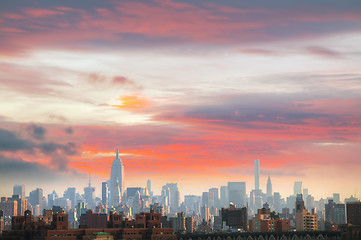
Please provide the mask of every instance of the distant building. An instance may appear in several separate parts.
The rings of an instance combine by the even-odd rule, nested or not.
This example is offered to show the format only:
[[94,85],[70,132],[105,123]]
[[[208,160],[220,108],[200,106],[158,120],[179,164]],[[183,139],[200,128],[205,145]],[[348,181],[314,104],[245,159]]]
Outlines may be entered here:
[[43,189],[39,188],[37,188],[29,193],[29,199],[28,201],[31,205],[33,209],[33,210],[35,210],[35,208],[39,209],[39,211],[34,211],[34,213],[34,215],[39,215],[45,207],[45,199],[43,195]]
[[202,197],[202,203],[203,207],[205,205],[210,209],[215,207],[214,194],[213,192],[203,192]]
[[25,186],[23,185],[15,185],[13,188],[13,195],[19,195],[21,199],[22,198],[25,198]]
[[90,180],[89,183],[88,187],[85,187],[84,190],[84,195],[85,201],[87,205],[87,208],[90,209],[94,209],[95,207],[95,196],[94,191],[95,193],[95,188],[91,186]]
[[109,204],[113,206],[118,206],[121,201],[121,198],[124,191],[124,169],[123,164],[120,158],[119,157],[119,152],[117,148],[116,152],[116,156],[112,164],[111,169],[110,185],[109,187],[110,195]]
[[246,201],[246,183],[244,182],[228,182],[228,198],[229,202],[234,204],[235,205],[240,208],[244,206],[246,206],[247,202]]
[[210,187],[209,192],[213,193],[214,199],[214,208],[217,209],[218,209],[220,204],[219,193],[219,189],[217,188],[211,188]]
[[340,200],[340,194],[338,193],[333,193],[333,200],[336,204],[340,204],[341,203]]
[[172,227],[175,233],[182,233],[186,232],[186,224],[185,217],[183,212],[177,214],[177,217],[171,217],[169,218],[171,229]]
[[76,204],[76,188],[72,187],[71,187],[67,189],[64,194],[64,197],[70,200],[71,202],[71,208],[75,208]]
[[318,215],[314,213],[315,212],[311,213],[305,208],[304,202],[302,198],[302,194],[298,194],[296,198],[296,220],[295,218],[296,226],[296,230],[299,231],[317,231],[318,229]]
[[3,211],[4,218],[8,218],[8,219],[12,217],[12,216],[16,216],[18,212],[18,202],[15,200],[11,198],[3,197],[1,197],[0,208],[1,211]]
[[347,223],[346,222],[346,218],[345,214],[346,212],[345,205],[343,204],[336,204],[331,198],[328,202],[328,204],[325,204],[325,226],[326,230],[332,230],[338,227],[339,225]]
[[254,172],[255,178],[255,190],[259,190],[260,189],[259,186],[259,160],[257,159],[255,160],[254,161],[254,168],[255,174]]
[[222,218],[222,222],[227,226],[232,229],[241,229],[245,231],[249,230],[248,229],[248,222],[247,220],[248,216],[247,207],[240,208],[236,208],[234,205],[230,205],[230,207],[228,208],[222,208],[221,213]]
[[302,194],[302,181],[295,181],[294,184],[294,194],[295,196],[299,194]]
[[102,203],[103,205],[107,205],[108,203],[108,183],[106,182],[102,182]]
[[272,186],[271,179],[269,175],[267,183],[267,196],[272,196],[273,195]]
[[258,210],[258,212],[252,220],[249,220],[249,230],[252,232],[282,232],[289,231],[290,229],[290,220],[284,220],[280,218],[278,214],[276,214],[273,212],[271,213],[270,209],[263,208]]
[[223,208],[228,206],[229,205],[228,194],[228,187],[226,186],[221,186],[220,189],[220,208]]
[[347,222],[348,224],[357,225],[361,225],[361,202],[349,202],[346,204],[347,218]]

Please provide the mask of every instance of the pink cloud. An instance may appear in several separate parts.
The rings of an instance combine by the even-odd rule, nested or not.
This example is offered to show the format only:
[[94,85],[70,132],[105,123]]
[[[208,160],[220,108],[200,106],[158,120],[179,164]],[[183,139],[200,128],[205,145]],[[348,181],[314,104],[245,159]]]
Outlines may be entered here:
[[63,15],[64,13],[65,12],[56,11],[47,9],[29,8],[24,10],[25,13],[33,17],[45,17],[57,15]]

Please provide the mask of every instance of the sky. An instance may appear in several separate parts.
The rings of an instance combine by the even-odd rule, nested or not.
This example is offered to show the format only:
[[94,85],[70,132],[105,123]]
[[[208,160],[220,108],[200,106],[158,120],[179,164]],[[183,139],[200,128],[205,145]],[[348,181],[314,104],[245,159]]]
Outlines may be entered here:
[[90,175],[98,197],[101,191],[101,182],[110,178],[110,169],[117,147],[124,165],[126,187],[145,186],[147,179],[151,179],[154,193],[159,194],[161,186],[169,182],[178,182],[181,195],[194,194],[198,195],[212,187],[220,187],[230,181],[247,181],[247,192],[254,188],[253,164],[255,159],[260,159],[260,185],[264,192],[267,179],[271,175],[274,191],[279,192],[285,197],[293,193],[293,181],[300,181],[316,199],[328,197],[337,191],[342,198],[361,193],[361,6],[360,0],[298,1],[281,0],[189,1],[159,0],[140,1],[90,0],[77,1],[67,0],[0,0],[0,195],[11,195],[13,184],[25,184],[27,194],[38,186],[49,192],[55,189],[60,195],[68,187],[74,186],[82,194]]

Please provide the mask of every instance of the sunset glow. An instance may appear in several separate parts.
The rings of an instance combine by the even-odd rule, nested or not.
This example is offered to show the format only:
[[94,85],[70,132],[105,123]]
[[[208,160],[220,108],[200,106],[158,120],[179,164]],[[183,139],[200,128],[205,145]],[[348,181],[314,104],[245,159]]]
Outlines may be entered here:
[[337,190],[343,198],[361,192],[361,1],[328,1],[326,5],[312,1],[184,1],[70,1],[38,0],[33,1],[1,1],[0,6],[0,176],[2,195],[10,194],[11,189],[5,186],[25,182],[31,188],[48,179],[42,187],[48,191],[61,188],[65,183],[76,185],[79,189],[87,185],[89,172],[99,195],[102,181],[109,179],[110,169],[117,147],[124,165],[126,187],[145,186],[147,178],[151,178],[156,192],[167,182],[179,182],[181,193],[197,194],[212,187],[232,181],[247,181],[247,191],[254,187],[253,160],[260,159],[261,188],[265,189],[268,174],[281,194],[290,194],[295,180],[301,180],[315,197],[330,196]]

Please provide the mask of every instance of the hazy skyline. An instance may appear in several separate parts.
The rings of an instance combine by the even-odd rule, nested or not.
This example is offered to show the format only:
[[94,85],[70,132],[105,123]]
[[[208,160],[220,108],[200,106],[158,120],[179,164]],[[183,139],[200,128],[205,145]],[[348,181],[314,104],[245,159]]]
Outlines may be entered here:
[[155,194],[166,182],[177,182],[182,195],[194,194],[235,181],[247,181],[247,193],[254,188],[254,159],[260,159],[260,187],[265,191],[268,174],[272,177],[273,191],[281,193],[283,197],[293,193],[293,182],[300,180],[315,198],[331,196],[333,192],[340,192],[342,199],[356,192],[361,195],[361,45],[361,2],[357,0],[317,2],[265,1],[102,1],[0,0],[0,195],[10,195],[14,184],[25,184],[27,193],[38,185],[48,192],[53,189],[61,192],[68,186],[75,186],[79,192],[88,183],[88,172],[92,176],[97,195],[101,192],[101,182],[110,178],[110,169],[117,147],[124,165],[125,187],[146,185],[147,178],[151,179]]

